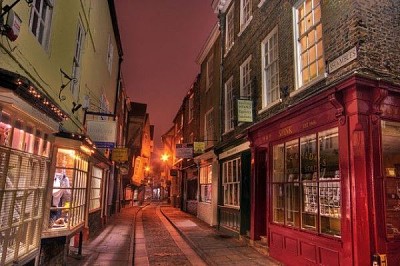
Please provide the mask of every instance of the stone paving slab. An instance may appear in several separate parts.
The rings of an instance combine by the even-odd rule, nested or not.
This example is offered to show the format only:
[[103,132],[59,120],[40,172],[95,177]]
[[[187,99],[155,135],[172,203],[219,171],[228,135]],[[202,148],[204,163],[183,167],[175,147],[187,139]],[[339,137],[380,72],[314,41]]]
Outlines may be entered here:
[[276,266],[282,265],[271,258],[260,253],[245,243],[233,237],[222,236],[220,232],[194,216],[179,210],[170,206],[161,206],[161,211],[164,215],[174,226],[178,230],[182,236],[207,264],[208,265],[259,265]]
[[[120,213],[111,216],[109,222],[99,235],[93,237],[83,243],[82,252],[82,257],[74,256],[68,256],[66,265],[70,266],[81,265],[106,266],[110,265],[114,266],[133,265],[133,241],[134,217],[139,209],[136,205],[132,207],[127,207],[122,209]],[[146,265],[144,264],[136,264],[139,265]]]

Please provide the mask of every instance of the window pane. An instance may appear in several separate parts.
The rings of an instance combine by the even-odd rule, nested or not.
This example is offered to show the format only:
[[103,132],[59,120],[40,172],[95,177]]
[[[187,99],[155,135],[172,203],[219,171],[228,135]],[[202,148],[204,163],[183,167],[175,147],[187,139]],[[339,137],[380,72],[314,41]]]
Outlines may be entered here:
[[400,177],[400,123],[396,122],[382,121],[381,125],[382,129],[382,146],[383,166],[382,164],[385,185],[386,205],[386,235],[388,239],[395,239],[400,240]]
[[279,144],[281,145],[275,145],[273,148],[273,182],[283,182],[284,180],[284,144]]
[[340,236],[341,232],[341,224],[340,220],[341,216],[341,206],[340,208],[341,195],[340,182],[320,182],[319,186],[320,216],[320,227],[321,233],[337,236]]
[[316,140],[317,142],[316,135],[314,134],[302,138],[300,139],[301,159],[301,179],[304,180],[316,180],[317,178],[318,166],[317,145]]
[[286,163],[285,162],[286,169],[286,180],[289,182],[298,181],[299,179],[299,150],[298,139],[285,143],[285,149],[286,155],[285,153]]
[[307,182],[303,182],[302,187],[303,185],[302,193],[303,191],[302,200],[303,198],[302,205],[302,228],[305,229],[309,230],[316,231],[317,227],[317,222],[318,200],[318,193],[317,184],[316,182],[312,182],[306,181]]
[[273,184],[273,220],[274,222],[283,224],[284,222],[284,204],[285,200],[284,189],[284,185],[282,184]]
[[298,227],[300,223],[299,206],[299,197],[300,199],[299,190],[299,184],[297,183],[290,183],[285,185],[286,191],[286,198],[286,225]]
[[338,130],[339,129],[336,128],[325,131],[319,133],[320,165],[320,179],[327,178],[340,178],[339,165],[339,159],[338,136]]

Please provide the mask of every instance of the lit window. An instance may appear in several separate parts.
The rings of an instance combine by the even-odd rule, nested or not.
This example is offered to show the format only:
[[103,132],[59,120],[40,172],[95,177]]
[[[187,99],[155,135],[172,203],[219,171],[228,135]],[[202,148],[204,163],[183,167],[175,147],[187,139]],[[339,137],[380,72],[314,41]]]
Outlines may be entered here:
[[91,186],[90,191],[90,200],[89,211],[95,210],[101,207],[101,192],[102,176],[103,172],[101,168],[95,167],[93,167],[92,170]]
[[211,195],[212,189],[212,165],[208,165],[206,166],[201,166],[200,169],[200,202],[205,202],[210,203],[212,198],[212,193]]
[[230,160],[223,163],[223,171],[222,176],[223,184],[223,197],[224,205],[239,207],[240,205],[240,191],[241,169],[241,162],[240,158],[235,158],[237,159]]
[[247,26],[251,19],[252,11],[251,0],[241,0],[240,19],[240,30],[243,31]]
[[226,15],[226,33],[225,40],[226,38],[225,47],[225,53],[226,53],[230,50],[234,43],[234,7],[232,4],[232,6],[229,10]]
[[385,195],[385,205],[386,237],[390,240],[400,240],[400,163],[400,122],[383,121],[381,122],[382,138],[382,164],[385,188],[385,192],[381,195]]
[[250,55],[240,67],[240,96],[244,98],[250,98],[252,93],[251,92],[252,88],[251,83],[251,57]]
[[325,70],[322,37],[321,10],[320,0],[304,0],[296,8],[295,16],[294,20],[296,24],[295,28],[297,60],[297,84],[299,88],[314,80],[324,74]]
[[225,87],[225,132],[227,132],[233,129],[234,125],[234,108],[233,89],[233,77],[232,77],[226,82]]
[[53,0],[35,0],[32,5],[29,28],[39,42],[46,50],[48,49],[49,39],[51,24],[53,8]]
[[338,128],[333,128],[273,146],[272,184],[273,198],[272,202],[273,214],[273,221],[283,225],[337,237],[341,237],[341,182],[339,164],[339,157]]
[[278,39],[277,26],[273,31],[269,33],[262,43],[262,65],[263,73],[262,80],[263,78],[262,91],[262,107],[264,108],[280,99],[279,82],[279,74],[278,51]]
[[55,174],[53,178],[53,186],[51,202],[50,215],[48,223],[48,228],[52,230],[71,230],[83,224],[85,220],[85,215],[88,175],[88,160],[83,154],[71,149],[58,149],[56,160]]

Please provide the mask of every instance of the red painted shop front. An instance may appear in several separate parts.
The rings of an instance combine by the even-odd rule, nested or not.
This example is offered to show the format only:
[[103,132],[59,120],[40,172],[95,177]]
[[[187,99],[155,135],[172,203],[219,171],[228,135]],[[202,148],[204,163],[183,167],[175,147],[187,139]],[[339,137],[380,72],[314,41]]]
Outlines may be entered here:
[[251,143],[253,160],[252,177],[252,201],[251,238],[257,240],[263,235],[267,236],[271,256],[289,265],[372,265],[373,259],[387,259],[388,265],[400,265],[400,88],[364,78],[353,76],[342,83],[322,92],[271,118],[253,126],[248,133]]

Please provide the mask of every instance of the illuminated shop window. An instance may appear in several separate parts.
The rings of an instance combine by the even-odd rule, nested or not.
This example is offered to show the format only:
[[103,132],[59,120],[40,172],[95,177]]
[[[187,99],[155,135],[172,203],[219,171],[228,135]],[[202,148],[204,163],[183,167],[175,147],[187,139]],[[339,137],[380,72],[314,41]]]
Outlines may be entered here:
[[208,165],[200,167],[200,201],[202,202],[206,202],[210,203],[212,198],[211,194],[212,190],[212,165]]
[[381,125],[382,131],[382,143],[383,165],[385,189],[386,215],[385,214],[386,224],[386,237],[390,240],[400,240],[400,123],[398,122],[382,121]]
[[273,170],[272,175],[273,197],[272,201],[273,207],[273,221],[287,226],[334,236],[340,237],[341,233],[341,193],[339,163],[338,132],[337,128],[331,129],[306,136],[273,146]]
[[85,215],[86,193],[88,173],[88,159],[82,154],[72,149],[58,149],[56,159],[56,167],[55,174],[53,178],[53,186],[50,212],[49,227],[53,230],[57,230],[72,229],[82,224],[83,224]]
[[101,186],[102,182],[103,170],[102,169],[97,167],[93,167],[92,169],[91,186],[89,211],[95,210],[101,207]]
[[230,160],[223,163],[223,175],[222,177],[223,181],[224,205],[238,207],[240,206],[240,190],[241,162],[240,158],[235,158],[237,159]]
[[[6,265],[11,264],[38,249],[40,245],[40,239],[43,220],[43,202],[47,185],[49,165],[49,161],[48,157],[41,156],[35,153],[33,148],[34,144],[29,141],[25,142],[21,136],[34,134],[35,128],[27,128],[27,133],[23,130],[24,126],[24,121],[13,122],[8,114],[2,112],[0,124],[0,265]],[[12,143],[19,149],[11,148]],[[41,139],[41,132],[38,138]],[[29,145],[24,146],[27,142]],[[16,132],[15,136],[12,132]],[[14,123],[16,127],[13,128]]]

